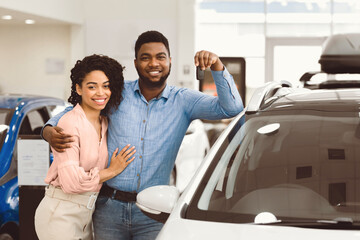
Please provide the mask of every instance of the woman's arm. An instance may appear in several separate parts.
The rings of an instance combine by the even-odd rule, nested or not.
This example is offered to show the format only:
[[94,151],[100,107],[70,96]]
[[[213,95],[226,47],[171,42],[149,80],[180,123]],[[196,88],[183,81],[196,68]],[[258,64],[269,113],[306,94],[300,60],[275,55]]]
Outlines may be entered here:
[[[54,157],[54,162],[57,167],[56,173],[57,171],[58,180],[64,192],[71,193],[75,193],[91,191],[97,191],[99,187],[99,184],[115,176],[124,170],[134,159],[135,148],[128,145],[121,150],[118,155],[118,149],[113,153],[110,166],[108,168],[101,170],[94,166],[97,157],[93,154],[96,154],[99,147],[98,137],[93,135],[94,132],[84,129],[88,126],[86,120],[84,123],[84,118],[80,116],[75,112],[71,112],[64,116],[63,116],[58,125],[74,137],[74,141],[70,144],[71,147],[62,152],[53,151]],[[102,153],[106,153],[106,156],[102,156],[103,161],[107,161],[107,153],[106,149],[103,149]],[[80,152],[83,154],[80,159]],[[47,179],[48,181],[55,180],[53,179]],[[90,159],[94,156],[96,159]],[[88,161],[93,162],[91,165]],[[100,164],[106,164],[105,162]]]
[[70,148],[63,153],[58,153],[58,155],[68,155],[63,159],[59,159],[61,162],[58,169],[59,181],[64,192],[69,193],[74,193],[90,191],[96,191],[99,184],[104,182],[116,176],[122,172],[122,171],[136,158],[132,156],[136,153],[135,147],[130,147],[130,143],[121,150],[117,155],[118,149],[115,150],[112,156],[110,165],[109,167],[99,171],[97,167],[92,168],[87,172],[79,165],[79,161],[74,161],[75,155],[79,148],[75,147]]

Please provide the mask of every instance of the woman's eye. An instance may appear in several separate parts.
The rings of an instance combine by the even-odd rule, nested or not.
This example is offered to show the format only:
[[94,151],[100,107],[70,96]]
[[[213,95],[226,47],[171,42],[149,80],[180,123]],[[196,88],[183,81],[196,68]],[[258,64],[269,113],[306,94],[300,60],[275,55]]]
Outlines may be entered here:
[[104,88],[108,89],[110,86],[108,85],[104,85]]

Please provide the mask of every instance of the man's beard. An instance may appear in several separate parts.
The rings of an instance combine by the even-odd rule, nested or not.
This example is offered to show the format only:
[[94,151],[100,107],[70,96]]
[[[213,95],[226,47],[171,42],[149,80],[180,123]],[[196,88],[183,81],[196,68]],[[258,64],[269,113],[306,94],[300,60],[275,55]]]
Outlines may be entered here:
[[169,71],[166,75],[161,77],[159,81],[154,82],[152,81],[147,77],[143,76],[140,72],[136,66],[136,69],[139,76],[139,78],[141,82],[141,84],[146,85],[146,87],[151,88],[158,88],[163,86],[167,79],[171,71],[171,63],[169,66]]

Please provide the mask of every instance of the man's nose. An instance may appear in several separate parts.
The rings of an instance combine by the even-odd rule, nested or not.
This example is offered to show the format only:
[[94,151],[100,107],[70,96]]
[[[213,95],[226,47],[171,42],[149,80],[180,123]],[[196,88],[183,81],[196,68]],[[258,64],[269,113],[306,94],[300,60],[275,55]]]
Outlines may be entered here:
[[150,62],[149,63],[150,66],[158,66],[159,64],[158,60],[155,58],[151,58]]

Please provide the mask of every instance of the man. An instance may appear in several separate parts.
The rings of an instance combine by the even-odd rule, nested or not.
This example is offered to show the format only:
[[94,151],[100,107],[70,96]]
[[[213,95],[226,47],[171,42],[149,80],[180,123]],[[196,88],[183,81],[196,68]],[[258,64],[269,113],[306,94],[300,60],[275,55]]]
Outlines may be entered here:
[[[165,36],[156,31],[148,31],[141,34],[138,38],[135,45],[135,57],[134,64],[139,76],[138,80],[125,82],[123,94],[124,98],[118,109],[109,115],[108,146],[109,153],[130,143],[136,147],[136,159],[118,176],[106,182],[102,188],[96,204],[96,208],[93,218],[96,239],[103,240],[112,239],[154,239],[163,225],[147,217],[139,210],[135,204],[137,193],[146,188],[156,185],[164,185],[169,183],[170,174],[179,148],[186,131],[192,120],[197,119],[219,119],[233,117],[243,109],[242,101],[232,77],[228,72],[216,54],[206,51],[197,52],[194,58],[195,64],[203,69],[210,67],[217,89],[218,97],[208,96],[198,91],[166,85],[166,80],[170,73],[171,65],[170,51],[168,41]],[[45,127],[43,136],[54,148],[60,151],[69,144],[70,137],[57,128]],[[59,116],[49,120],[50,125],[55,126]]]

